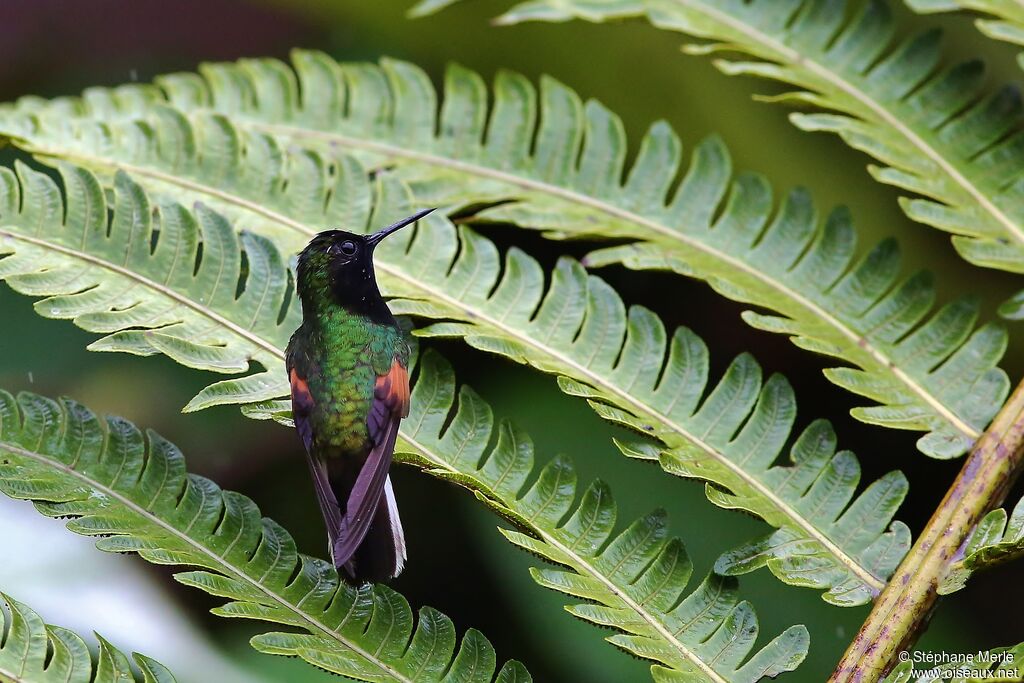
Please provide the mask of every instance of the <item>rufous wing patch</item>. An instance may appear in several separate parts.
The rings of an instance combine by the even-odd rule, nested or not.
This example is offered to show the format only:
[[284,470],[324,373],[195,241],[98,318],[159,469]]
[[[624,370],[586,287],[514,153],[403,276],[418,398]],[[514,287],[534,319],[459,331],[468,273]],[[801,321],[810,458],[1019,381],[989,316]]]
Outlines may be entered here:
[[374,398],[387,406],[392,414],[403,418],[408,416],[410,405],[410,391],[408,370],[396,359],[387,373],[378,377],[375,385]]
[[313,448],[313,431],[311,422],[309,418],[314,408],[315,403],[309,389],[307,381],[299,375],[293,367],[289,374],[291,390],[293,419],[298,433],[308,453]]
[[296,370],[292,369],[290,375],[290,381],[291,393],[293,404],[293,411],[307,413],[313,406],[313,399],[306,380],[298,375]]

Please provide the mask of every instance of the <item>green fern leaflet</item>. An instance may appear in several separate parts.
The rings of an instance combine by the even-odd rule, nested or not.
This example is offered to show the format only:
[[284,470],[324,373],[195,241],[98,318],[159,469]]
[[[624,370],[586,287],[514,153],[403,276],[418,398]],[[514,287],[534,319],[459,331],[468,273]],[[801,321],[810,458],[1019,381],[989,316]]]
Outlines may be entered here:
[[141,679],[134,673],[129,658],[101,636],[96,635],[99,646],[97,655],[94,659],[86,642],[77,634],[65,628],[46,624],[37,613],[25,605],[0,592],[0,680],[16,683],[122,683],[126,681],[146,683],[175,683],[175,678],[164,666],[149,657],[136,653],[131,656],[142,675]]
[[992,511],[985,515],[977,525],[957,559],[950,566],[938,589],[940,594],[948,594],[962,589],[970,577],[977,571],[1011,561],[1024,555],[1024,497],[1015,506],[1008,516],[1006,509],[1000,508]]
[[[977,19],[975,23],[980,31],[990,37],[1024,46],[1024,8],[1019,4],[994,0],[906,0],[906,4],[917,12],[926,13],[951,11],[960,9],[982,13],[987,18]],[[1024,64],[1022,57],[1018,55],[1018,61]]]

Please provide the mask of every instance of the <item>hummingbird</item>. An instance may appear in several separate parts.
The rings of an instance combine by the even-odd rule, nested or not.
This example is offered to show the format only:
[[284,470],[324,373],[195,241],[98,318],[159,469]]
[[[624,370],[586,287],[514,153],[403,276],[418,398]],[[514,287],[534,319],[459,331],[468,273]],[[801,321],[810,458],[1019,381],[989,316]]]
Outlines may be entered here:
[[410,413],[409,342],[379,291],[373,266],[373,250],[383,239],[435,210],[428,208],[367,236],[329,229],[316,235],[298,256],[296,282],[304,318],[287,345],[286,358],[295,428],[304,446],[318,504],[326,525],[331,559],[343,579],[353,584],[391,579],[400,573],[407,558],[405,540],[389,472],[401,420]]

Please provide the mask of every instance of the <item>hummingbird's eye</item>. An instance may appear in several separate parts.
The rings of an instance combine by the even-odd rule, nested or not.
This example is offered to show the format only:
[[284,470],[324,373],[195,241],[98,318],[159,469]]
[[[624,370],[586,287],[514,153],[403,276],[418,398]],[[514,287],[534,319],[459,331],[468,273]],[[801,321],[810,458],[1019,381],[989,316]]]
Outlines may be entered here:
[[348,256],[354,255],[357,251],[357,246],[352,240],[347,240],[341,243],[330,246],[329,252],[337,254],[339,253]]

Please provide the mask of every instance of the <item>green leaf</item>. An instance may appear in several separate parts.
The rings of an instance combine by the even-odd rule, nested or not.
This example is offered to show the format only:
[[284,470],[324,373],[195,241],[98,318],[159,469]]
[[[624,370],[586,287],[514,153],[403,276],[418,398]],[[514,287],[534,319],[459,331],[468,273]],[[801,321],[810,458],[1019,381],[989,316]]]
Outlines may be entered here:
[[126,681],[149,683],[174,683],[175,679],[169,670],[155,660],[134,652],[132,658],[142,675],[141,679],[134,673],[128,657],[100,636],[96,635],[99,647],[95,661],[87,644],[79,635],[65,628],[46,624],[34,610],[0,592],[0,679],[14,683],[122,683]]
[[[105,195],[95,176],[80,167],[61,167],[67,201],[62,203],[59,188],[51,178],[18,163],[17,176],[7,168],[0,168],[0,256],[0,277],[19,293],[47,297],[34,305],[37,312],[46,317],[72,319],[80,328],[107,335],[89,345],[92,350],[128,352],[139,355],[165,354],[187,366],[223,373],[242,373],[253,360],[267,369],[261,374],[215,384],[193,400],[193,408],[223,402],[228,388],[232,402],[252,402],[277,397],[288,391],[280,351],[301,318],[297,306],[289,306],[282,318],[281,311],[293,290],[279,252],[265,239],[251,234],[238,237],[226,219],[200,206],[193,214],[170,202],[153,207],[144,191],[122,174],[117,180],[113,216],[108,222]],[[247,276],[241,275],[244,255]]]
[[[78,533],[103,536],[99,548],[119,552],[135,551],[154,563],[194,565],[203,569],[175,575],[181,582],[233,601],[213,611],[223,616],[261,619],[303,629],[306,633],[266,633],[252,638],[256,650],[300,657],[322,668],[366,680],[491,680],[495,666],[494,651],[480,633],[470,630],[453,662],[455,635],[451,621],[431,608],[422,609],[415,634],[411,610],[402,597],[384,586],[349,588],[326,563],[296,554],[292,537],[270,520],[260,520],[256,506],[242,495],[221,491],[211,481],[186,473],[181,452],[153,432],[142,433],[121,418],[107,418],[105,424],[79,404],[23,394],[16,399],[0,391],[0,489],[13,497],[34,500],[44,515],[74,518],[67,526]],[[750,603],[739,600],[736,579],[713,574],[686,594],[692,568],[679,539],[668,539],[664,512],[657,511],[616,533],[616,509],[608,486],[598,480],[577,500],[575,468],[564,458],[557,458],[536,472],[530,437],[506,421],[495,427],[490,407],[467,387],[461,387],[454,415],[456,383],[450,366],[430,351],[422,360],[413,394],[413,408],[398,445],[398,457],[473,490],[479,499],[530,534],[502,530],[513,543],[560,566],[533,572],[539,584],[588,601],[567,609],[576,616],[623,632],[608,640],[630,652],[707,681],[754,682],[767,672],[792,671],[805,657],[809,639],[805,627],[793,626],[748,659],[757,634],[757,621]],[[531,680],[519,664],[510,661],[503,675],[509,680]]]
[[[1024,6],[1003,0],[906,0],[906,4],[916,12],[925,13],[945,12],[955,10],[964,10],[982,13],[986,18],[975,20],[975,24],[981,32],[992,38],[1009,42],[1019,45],[1024,45]],[[1018,55],[1018,59],[1024,66],[1024,58]]]
[[1021,290],[1013,296],[1002,303],[999,307],[998,312],[1001,317],[1011,320],[1020,320],[1024,319],[1024,290]]
[[[802,0],[531,0],[506,13],[500,22],[580,19],[600,21],[627,16],[644,16],[656,27],[715,42],[687,47],[691,53],[739,52],[750,59],[718,58],[714,64],[729,75],[753,75],[795,86],[797,90],[771,99],[795,102],[819,110],[791,115],[792,122],[802,130],[835,132],[849,145],[874,157],[884,166],[868,169],[877,180],[912,192],[919,197],[900,200],[906,214],[913,219],[954,234],[953,243],[961,255],[973,264],[1024,273],[1024,219],[1020,183],[1005,180],[1015,178],[1024,166],[1020,145],[1022,104],[1013,85],[989,94],[983,87],[980,61],[943,65],[937,30],[898,40],[888,4],[883,0],[860,3]],[[964,4],[994,6],[985,0],[965,0]]]
[[[58,402],[25,392],[16,398],[0,390],[0,490],[14,498],[32,500],[40,512],[51,517],[71,517],[67,528],[82,535],[99,536],[96,547],[110,552],[134,552],[153,563],[196,567],[175,575],[176,580],[230,601],[212,611],[222,616],[257,619],[300,630],[305,633],[270,633],[253,638],[257,650],[299,657],[323,669],[364,681],[440,681],[451,665],[451,679],[488,682],[494,678],[494,652],[480,634],[469,630],[457,652],[454,629],[447,617],[425,606],[416,624],[406,599],[384,585],[352,587],[339,580],[335,567],[324,561],[298,554],[292,537],[273,521],[262,517],[249,497],[221,489],[210,480],[186,472],[182,452],[153,431],[142,432],[121,417],[99,418],[81,405],[66,398]],[[489,663],[474,667],[467,659],[479,659],[479,653],[489,653]],[[505,668],[521,666],[510,661]]]
[[[666,124],[655,124],[642,142],[637,160],[625,175],[626,143],[619,118],[594,101],[584,105],[572,91],[546,78],[538,94],[525,78],[499,74],[490,111],[481,77],[455,66],[449,70],[439,122],[432,115],[438,98],[425,74],[410,64],[387,60],[380,66],[338,63],[316,53],[295,52],[294,69],[271,59],[202,66],[202,76],[179,74],[159,79],[165,98],[176,107],[197,113],[192,120],[156,102],[163,95],[152,86],[90,91],[84,99],[20,103],[0,124],[19,144],[44,158],[71,159],[109,176],[117,169],[129,171],[149,187],[189,202],[200,198],[292,253],[312,232],[332,224],[364,225],[366,212],[344,212],[328,204],[351,186],[351,162],[330,159],[337,148],[351,151],[372,168],[396,166],[419,204],[461,206],[516,199],[479,212],[479,218],[544,229],[550,237],[613,238],[628,244],[591,253],[587,266],[622,263],[630,267],[667,269],[705,279],[722,295],[771,310],[773,315],[750,311],[743,316],[752,326],[789,335],[802,348],[832,356],[856,367],[828,370],[830,380],[881,405],[854,409],[857,419],[890,427],[925,431],[918,448],[933,457],[950,458],[966,452],[1005,399],[1010,383],[997,364],[1006,346],[1006,331],[992,323],[976,329],[977,305],[973,300],[958,300],[929,315],[936,297],[929,273],[903,274],[897,244],[888,240],[859,256],[849,213],[838,209],[821,223],[806,191],[792,191],[773,215],[771,189],[760,175],[733,175],[727,150],[715,137],[698,146],[678,188],[671,181],[681,174],[681,144]],[[286,144],[321,150],[324,155],[282,152]],[[421,292],[419,297],[436,300],[444,291]]]
[[[377,274],[395,312],[443,320],[418,331],[422,335],[460,336],[472,345],[560,375],[562,390],[585,397],[601,416],[658,439],[664,446],[639,451],[635,444],[620,444],[627,455],[658,460],[671,473],[708,480],[708,497],[719,506],[741,508],[761,517],[778,530],[724,556],[719,571],[736,575],[766,566],[784,581],[826,590],[825,600],[842,605],[864,604],[879,592],[909,547],[909,529],[892,519],[908,488],[902,473],[890,473],[856,496],[860,468],[850,452],[836,452],[835,436],[826,421],[815,422],[788,448],[796,407],[790,384],[777,375],[762,385],[761,370],[750,356],[741,356],[702,402],[708,386],[708,352],[702,341],[683,327],[669,338],[661,321],[644,307],[627,308],[609,286],[570,259],[561,260],[545,293],[543,271],[537,262],[516,248],[507,254],[503,268],[495,245],[465,228],[457,232],[443,216],[431,216],[414,232],[397,235],[377,248]],[[149,284],[176,282],[159,256],[165,238],[171,245],[206,243],[208,229],[227,245],[232,234],[222,217],[201,209],[195,218],[172,202],[161,208],[152,222],[139,187],[123,174],[116,180],[113,224],[131,220],[141,224],[107,234],[103,198],[92,175],[65,166],[63,174],[91,191],[69,193],[68,217],[84,217],[80,201],[96,209],[91,223],[60,225],[63,210],[56,188],[43,176],[23,167],[21,187],[8,171],[9,209],[0,215],[1,248],[15,253],[0,261],[0,277],[8,275],[19,290],[44,296],[52,285],[74,279],[74,287],[58,289],[58,301],[70,293],[83,307],[53,307],[74,312],[80,325],[109,314],[120,320],[123,296],[147,310],[169,311],[153,335],[143,317],[130,317],[129,329],[101,331],[133,335],[130,350],[180,357],[186,344],[188,361],[215,355],[214,370],[232,364],[242,367],[259,350],[265,373],[222,381],[202,391],[189,408],[240,402],[251,417],[285,417],[289,405],[274,399],[288,395],[283,365],[284,325],[274,316],[253,316],[265,296],[219,300],[190,287],[196,256],[186,249],[180,259],[185,276],[180,289]],[[260,257],[245,253],[250,279],[260,272],[258,283],[287,281],[282,261],[270,243],[250,238]],[[234,297],[243,256],[220,256],[226,266],[205,249],[200,267],[224,273]],[[407,198],[393,177],[382,181],[374,204],[403,215]],[[141,244],[151,245],[155,227],[159,228],[154,256],[114,270],[134,233]],[[101,236],[102,254],[68,248],[94,233]],[[281,291],[263,309],[279,311],[295,325],[294,298],[281,309]],[[104,282],[110,269],[123,278],[106,287],[109,297],[89,298],[97,282]],[[58,248],[50,250],[38,230],[55,230]],[[183,313],[198,316],[197,333],[182,325]],[[349,194],[371,196],[368,184],[360,191],[352,173]],[[41,222],[37,204],[57,213]],[[48,311],[53,298],[36,305]],[[177,219],[163,220],[165,210]]]
[[668,537],[665,511],[655,511],[622,529],[616,524],[617,510],[608,484],[595,480],[578,498],[577,473],[569,460],[560,456],[535,470],[533,444],[527,435],[506,420],[496,424],[491,409],[475,392],[464,386],[457,390],[451,367],[432,351],[425,354],[397,451],[413,455],[421,466],[472,489],[478,498],[525,532],[502,529],[502,533],[513,543],[557,566],[531,570],[534,579],[541,585],[585,601],[565,608],[576,617],[621,632],[606,639],[635,656],[651,659],[688,680],[750,682],[796,668],[806,654],[809,638],[804,626],[792,626],[750,657],[758,630],[752,605],[739,599],[736,579],[712,573],[687,593],[693,568],[679,539]]
[[991,511],[985,515],[972,532],[958,558],[949,567],[938,588],[939,594],[950,594],[963,588],[970,577],[977,571],[1017,559],[1024,555],[1024,498],[1022,498],[1008,516],[1006,510],[1001,508]]

